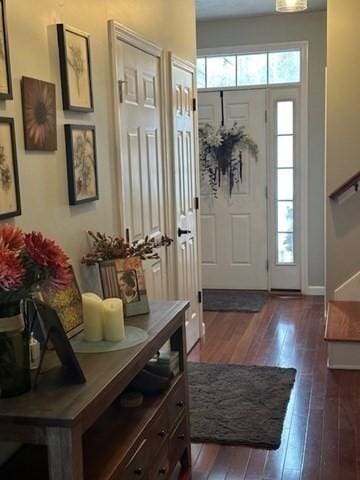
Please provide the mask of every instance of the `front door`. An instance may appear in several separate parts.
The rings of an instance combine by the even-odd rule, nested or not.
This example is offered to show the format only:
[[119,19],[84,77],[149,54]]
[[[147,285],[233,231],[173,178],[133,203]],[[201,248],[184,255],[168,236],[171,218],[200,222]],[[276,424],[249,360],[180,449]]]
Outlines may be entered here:
[[196,167],[195,146],[196,136],[194,130],[193,100],[194,96],[193,79],[194,73],[192,69],[173,59],[172,64],[172,94],[174,142],[174,170],[175,192],[175,213],[177,236],[176,240],[177,258],[177,284],[178,298],[190,300],[190,308],[187,312],[186,325],[187,347],[189,351],[200,337],[201,319],[201,306],[198,295],[200,290],[199,285],[198,232],[198,212],[196,208],[196,198],[198,190],[198,171]]
[[[160,58],[145,52],[117,39],[116,46],[116,60],[119,101],[120,149],[121,154],[119,173],[121,196],[120,208],[124,233],[131,241],[143,239],[147,235],[158,238],[164,233],[165,223],[164,213],[163,170],[161,142],[162,133],[161,128],[160,81]],[[146,285],[149,298],[154,299],[167,299],[167,290],[166,253],[163,248],[159,253],[161,259],[144,262]]]
[[265,126],[266,96],[265,90],[253,90],[223,91],[223,100],[221,100],[221,92],[199,92],[199,125],[207,123],[219,127],[223,116],[225,127],[231,127],[236,123],[244,127],[246,131],[256,143],[258,147],[258,158],[254,159],[249,153],[243,151],[243,164],[242,181],[236,184],[230,198],[227,190],[219,189],[216,199],[210,192],[206,176],[202,177],[201,198],[202,264],[203,288],[222,289],[247,289],[268,290],[267,208],[266,189],[267,182],[266,171],[266,130]]

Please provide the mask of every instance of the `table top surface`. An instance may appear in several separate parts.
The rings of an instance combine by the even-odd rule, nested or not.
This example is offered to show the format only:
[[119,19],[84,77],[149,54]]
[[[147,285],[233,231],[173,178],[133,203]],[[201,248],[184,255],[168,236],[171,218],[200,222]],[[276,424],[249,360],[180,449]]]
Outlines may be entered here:
[[44,371],[40,376],[37,389],[16,397],[5,399],[0,399],[0,423],[10,423],[46,426],[72,426],[80,420],[91,422],[91,417],[104,410],[128,384],[143,366],[181,325],[183,314],[190,304],[185,301],[167,301],[163,302],[150,302],[150,314],[127,318],[126,324],[146,330],[149,338],[143,343],[125,350],[111,352],[91,354],[76,354],[87,381],[81,385],[64,384],[58,358],[54,352],[47,352]]

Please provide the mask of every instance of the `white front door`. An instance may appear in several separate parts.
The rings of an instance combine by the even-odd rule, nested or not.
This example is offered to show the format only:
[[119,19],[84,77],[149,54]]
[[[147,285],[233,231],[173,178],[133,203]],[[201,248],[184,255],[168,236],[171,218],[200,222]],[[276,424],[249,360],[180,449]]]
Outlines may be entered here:
[[220,92],[199,92],[199,125],[209,123],[219,128],[221,124],[223,110],[225,127],[232,127],[235,122],[244,127],[246,131],[256,143],[259,151],[257,161],[248,153],[243,151],[243,169],[242,182],[236,185],[230,199],[227,192],[220,188],[216,199],[209,190],[206,177],[202,179],[201,196],[202,265],[203,287],[219,289],[249,289],[268,290],[267,208],[266,189],[267,184],[266,169],[266,130],[265,126],[266,94],[265,90],[253,90],[223,91],[223,106],[222,108]]
[[198,296],[200,288],[199,283],[198,227],[198,212],[195,205],[198,192],[198,172],[195,155],[196,147],[195,142],[197,137],[194,128],[193,100],[194,96],[194,73],[192,69],[172,58],[172,96],[174,143],[174,164],[175,202],[177,269],[177,292],[178,298],[190,300],[190,307],[186,315],[186,327],[187,347],[189,351],[200,337],[201,315],[201,307]]
[[[161,139],[160,70],[160,58],[145,52],[117,39],[116,44],[116,72],[118,84],[119,98],[120,151],[119,176],[121,195],[120,208],[124,233],[131,241],[143,239],[147,235],[158,238],[164,233],[165,226],[164,209],[163,174]],[[159,253],[161,259],[144,262],[146,285],[149,298],[154,299],[166,299],[167,293],[166,253],[163,248]]]

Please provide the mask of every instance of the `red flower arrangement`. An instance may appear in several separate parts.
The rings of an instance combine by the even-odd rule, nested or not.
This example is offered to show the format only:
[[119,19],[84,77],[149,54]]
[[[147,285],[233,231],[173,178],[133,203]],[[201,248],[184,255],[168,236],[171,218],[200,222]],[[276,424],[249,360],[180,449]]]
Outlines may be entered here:
[[40,286],[48,284],[58,289],[64,289],[71,283],[71,275],[69,271],[69,267],[68,258],[62,250],[54,241],[44,238],[42,234],[38,232],[34,232],[25,234],[19,229],[9,224],[0,225],[0,306],[6,304],[16,304],[22,299],[34,293]]

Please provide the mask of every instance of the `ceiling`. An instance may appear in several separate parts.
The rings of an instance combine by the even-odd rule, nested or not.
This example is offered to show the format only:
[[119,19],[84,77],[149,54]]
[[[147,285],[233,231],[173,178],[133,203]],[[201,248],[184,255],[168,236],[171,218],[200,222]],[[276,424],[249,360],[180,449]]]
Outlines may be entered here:
[[[197,14],[197,20],[206,20],[220,18],[235,17],[243,17],[248,16],[274,14],[275,12],[275,0],[196,0]],[[326,9],[327,0],[308,0],[308,11],[321,10]]]

